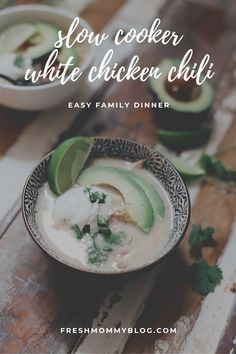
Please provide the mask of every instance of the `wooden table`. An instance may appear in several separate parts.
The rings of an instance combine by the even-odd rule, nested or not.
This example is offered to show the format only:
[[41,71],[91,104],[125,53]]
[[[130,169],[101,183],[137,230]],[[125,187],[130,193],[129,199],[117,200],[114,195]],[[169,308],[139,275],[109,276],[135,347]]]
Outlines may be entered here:
[[[146,109],[135,110],[131,108],[127,110],[116,109],[76,112],[63,107],[42,113],[17,112],[1,107],[0,112],[0,236],[0,306],[1,312],[0,353],[121,353],[235,353],[236,319],[235,289],[236,275],[236,262],[235,258],[236,236],[235,218],[236,214],[236,190],[213,182],[189,187],[193,206],[192,218],[194,222],[212,226],[216,229],[217,247],[203,252],[209,262],[219,261],[224,273],[224,280],[214,293],[205,298],[192,291],[185,281],[186,268],[192,261],[189,250],[187,233],[177,252],[169,258],[162,270],[156,269],[127,281],[97,281],[52,263],[33,242],[26,231],[20,211],[20,194],[25,179],[33,165],[57,143],[66,137],[78,134],[119,136],[131,138],[152,146],[157,144],[156,123],[151,111]],[[216,69],[214,83],[216,91],[215,112],[216,130],[207,148],[210,153],[235,145],[236,134],[235,105],[236,50],[235,5],[233,1],[222,2],[181,0],[169,1],[149,0],[145,3],[139,0],[97,0],[83,11],[82,15],[98,32],[106,27],[106,31],[113,33],[121,26],[126,30],[133,26],[149,25],[155,17],[161,17],[163,26],[185,35],[184,45],[177,50],[151,45],[144,45],[120,55],[119,61],[127,61],[133,50],[140,54],[143,65],[154,65],[167,55],[177,56],[183,54],[187,48],[194,48],[197,59],[207,52],[211,53]],[[147,85],[129,81],[121,84],[112,83],[108,86],[93,88],[92,98],[106,102],[151,100]],[[77,334],[60,334],[60,327],[87,327],[91,326],[144,327],[177,327],[177,334],[105,335],[90,335],[83,337]],[[222,155],[222,160],[232,168],[236,168],[235,150]]]

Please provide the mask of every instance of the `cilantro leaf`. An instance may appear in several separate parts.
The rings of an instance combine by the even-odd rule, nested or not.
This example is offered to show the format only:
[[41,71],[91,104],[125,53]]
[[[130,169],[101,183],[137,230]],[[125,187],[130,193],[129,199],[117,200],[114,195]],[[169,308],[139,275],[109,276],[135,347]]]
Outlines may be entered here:
[[215,246],[216,242],[214,238],[213,239],[213,235],[215,231],[216,230],[212,227],[207,227],[204,229],[202,229],[202,235],[201,239],[203,247],[204,246]]
[[100,234],[101,234],[105,237],[107,238],[111,236],[112,232],[109,227],[103,227],[99,228],[97,233]]
[[211,156],[207,154],[203,154],[198,163],[206,172],[209,176],[217,177],[219,179],[225,181],[236,181],[236,171],[230,170],[226,168],[222,161],[218,160]]
[[105,217],[103,217],[99,215],[97,215],[97,225],[100,227],[109,227],[109,220],[104,218]]
[[90,225],[89,224],[85,224],[82,230],[82,234],[85,235],[86,234],[90,234]]
[[80,229],[78,225],[76,224],[77,225],[73,225],[71,228],[71,230],[75,232],[77,240],[78,239],[82,239],[83,235],[83,233]]
[[200,224],[193,224],[189,239],[189,243],[192,248],[192,254],[197,258],[201,257],[202,253],[202,247],[214,247],[216,243],[216,242],[213,237],[214,232],[215,232],[214,228],[210,227],[207,227],[203,229]]
[[211,266],[203,260],[199,261],[201,262],[195,263],[190,267],[190,276],[189,280],[193,290],[203,295],[207,295],[215,290],[216,286],[220,284],[223,278],[222,271],[217,265],[213,265]]
[[107,237],[105,238],[107,239],[105,239],[107,243],[115,245],[120,245],[122,243],[122,239],[123,233],[112,233]]
[[113,251],[113,250],[111,247],[107,246],[105,246],[101,248],[98,247],[95,242],[94,242],[92,246],[89,248],[88,253],[88,261],[92,264],[100,264],[107,260],[109,253]]
[[99,202],[97,203],[100,204],[104,204],[107,196],[109,196],[103,192],[101,192],[101,193],[97,191],[93,192],[92,192],[90,187],[85,187],[84,192],[84,194],[88,193],[89,195],[89,199],[91,203]]

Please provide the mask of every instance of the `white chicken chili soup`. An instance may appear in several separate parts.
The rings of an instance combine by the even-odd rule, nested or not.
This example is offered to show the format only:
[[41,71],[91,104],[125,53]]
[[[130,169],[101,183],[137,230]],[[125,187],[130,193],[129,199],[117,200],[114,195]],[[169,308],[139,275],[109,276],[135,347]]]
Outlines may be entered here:
[[170,236],[172,225],[172,211],[170,202],[166,193],[156,178],[142,166],[142,162],[131,163],[118,159],[100,158],[92,161],[80,174],[76,184],[60,196],[56,196],[50,189],[47,183],[40,188],[36,209],[36,221],[40,231],[49,247],[55,250],[58,255],[91,271],[98,269],[108,272],[115,272],[131,270],[153,262],[166,244]]

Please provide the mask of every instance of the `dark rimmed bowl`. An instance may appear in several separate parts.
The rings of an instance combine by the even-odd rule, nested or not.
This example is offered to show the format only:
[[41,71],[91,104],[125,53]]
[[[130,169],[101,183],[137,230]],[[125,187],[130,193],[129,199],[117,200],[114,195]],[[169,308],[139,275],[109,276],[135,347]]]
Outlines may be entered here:
[[48,245],[43,236],[39,231],[35,219],[35,208],[38,196],[39,189],[47,180],[47,173],[48,163],[50,159],[51,153],[45,156],[33,170],[30,174],[25,184],[22,196],[22,211],[25,224],[31,236],[41,249],[54,259],[65,265],[83,272],[105,275],[119,275],[138,271],[151,266],[162,260],[174,250],[182,239],[189,223],[190,215],[190,202],[187,189],[180,175],[171,163],[162,155],[149,147],[130,140],[121,138],[95,137],[91,154],[93,158],[106,157],[121,158],[127,161],[133,162],[141,160],[144,160],[144,167],[156,177],[166,191],[172,205],[173,215],[173,226],[169,240],[162,250],[157,252],[157,256],[152,263],[145,263],[141,266],[127,270],[107,272],[98,267],[93,270],[89,270],[76,262],[60,255]]

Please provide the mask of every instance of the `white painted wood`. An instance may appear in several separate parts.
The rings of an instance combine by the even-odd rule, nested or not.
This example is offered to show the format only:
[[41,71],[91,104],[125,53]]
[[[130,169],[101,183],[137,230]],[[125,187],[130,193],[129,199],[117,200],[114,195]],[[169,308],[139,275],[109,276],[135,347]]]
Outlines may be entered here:
[[230,237],[224,252],[218,262],[223,272],[223,280],[220,286],[217,287],[215,291],[207,296],[203,304],[199,315],[192,331],[188,337],[182,348],[181,353],[189,353],[200,354],[216,353],[221,337],[226,327],[229,314],[232,313],[232,310],[235,303],[235,294],[230,289],[231,284],[236,281],[236,266],[235,261],[236,239],[236,223],[234,223]]

